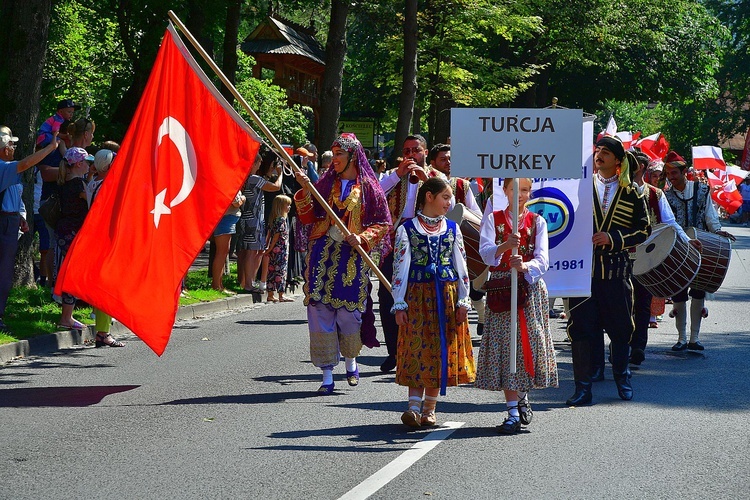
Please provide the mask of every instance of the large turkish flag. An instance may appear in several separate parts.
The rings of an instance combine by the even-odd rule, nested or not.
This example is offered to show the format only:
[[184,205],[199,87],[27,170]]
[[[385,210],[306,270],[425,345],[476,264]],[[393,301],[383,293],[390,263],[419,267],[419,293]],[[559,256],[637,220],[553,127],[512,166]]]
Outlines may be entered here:
[[182,279],[248,175],[259,149],[259,138],[225,100],[196,63],[170,24],[166,32],[144,93],[112,167],[67,255],[59,273],[55,293],[65,291],[112,315],[135,333],[159,355],[163,353],[171,333],[177,309]]

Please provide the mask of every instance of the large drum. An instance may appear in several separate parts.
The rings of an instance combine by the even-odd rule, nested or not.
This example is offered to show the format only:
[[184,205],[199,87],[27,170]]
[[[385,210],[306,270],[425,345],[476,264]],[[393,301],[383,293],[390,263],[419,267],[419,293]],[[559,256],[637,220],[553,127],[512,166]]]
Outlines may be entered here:
[[721,236],[691,227],[685,231],[691,239],[697,239],[702,243],[701,260],[701,265],[695,278],[690,285],[693,288],[711,293],[716,292],[721,285],[728,271],[731,254],[731,243],[729,239]]
[[458,224],[463,235],[465,250],[467,258],[467,266],[470,279],[473,280],[484,272],[488,266],[483,261],[479,253],[480,228],[481,222],[481,215],[469,209],[463,204],[457,203],[453,209],[445,216]]
[[701,263],[701,255],[695,248],[686,241],[681,239],[673,227],[663,224],[659,224],[654,227],[652,234],[648,239],[636,248],[636,257],[633,267],[634,276],[654,297],[663,298],[670,298],[689,286],[697,274]]

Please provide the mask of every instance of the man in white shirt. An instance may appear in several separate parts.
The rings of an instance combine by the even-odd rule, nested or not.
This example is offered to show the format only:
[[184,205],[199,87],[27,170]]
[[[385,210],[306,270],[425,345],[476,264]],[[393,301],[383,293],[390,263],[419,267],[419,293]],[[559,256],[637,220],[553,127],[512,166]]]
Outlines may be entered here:
[[[674,214],[676,221],[683,229],[693,227],[735,240],[734,236],[722,230],[716,210],[710,197],[709,185],[696,181],[688,183],[685,173],[688,163],[674,151],[670,151],[665,158],[665,174],[672,187],[665,191],[665,196]],[[701,321],[708,313],[704,306],[706,292],[689,287],[672,298],[674,310],[670,315],[675,318],[678,335],[678,341],[671,349],[675,351],[681,351],[686,349],[700,351],[705,350],[699,339]],[[688,295],[692,298],[690,308],[691,326],[689,343],[687,339],[687,305]]]
[[[402,152],[403,157],[398,166],[383,177],[380,182],[382,189],[386,193],[393,223],[393,231],[385,237],[391,238],[391,243],[395,242],[395,232],[400,224],[416,215],[416,200],[420,182],[427,180],[429,173],[436,174],[426,163],[427,149],[426,140],[420,135],[409,135],[404,142]],[[381,365],[381,371],[388,372],[395,368],[398,336],[398,326],[395,320],[395,315],[390,312],[393,305],[393,298],[390,292],[384,287],[379,287],[378,293],[381,321],[388,352],[388,356]],[[386,277],[391,278],[393,274],[393,252],[382,258],[380,266],[381,270]]]

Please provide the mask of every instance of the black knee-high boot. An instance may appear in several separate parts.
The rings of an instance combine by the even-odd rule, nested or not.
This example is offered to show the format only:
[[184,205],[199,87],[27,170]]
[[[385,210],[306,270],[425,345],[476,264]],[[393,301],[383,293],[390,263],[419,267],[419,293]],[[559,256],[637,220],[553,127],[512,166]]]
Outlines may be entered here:
[[592,382],[596,382],[603,381],[605,378],[604,371],[605,373],[605,356],[604,333],[601,332],[594,335],[591,341],[591,378]]
[[592,385],[591,378],[591,344],[589,339],[581,340],[572,341],[571,347],[575,385],[575,393],[565,402],[569,406],[578,406],[591,404],[592,398],[592,394],[591,389]]
[[619,396],[624,400],[631,400],[633,396],[633,389],[631,383],[631,373],[628,366],[629,358],[629,344],[622,342],[615,342],[613,341],[610,346],[611,354],[611,360],[614,380],[617,386]]

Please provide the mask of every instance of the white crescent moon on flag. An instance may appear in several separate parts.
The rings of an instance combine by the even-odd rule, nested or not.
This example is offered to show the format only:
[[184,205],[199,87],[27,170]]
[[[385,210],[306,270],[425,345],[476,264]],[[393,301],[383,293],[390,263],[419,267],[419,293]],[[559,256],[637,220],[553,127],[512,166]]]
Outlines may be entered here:
[[154,214],[154,224],[157,229],[162,215],[171,214],[171,209],[186,200],[194,188],[197,171],[197,163],[195,151],[191,138],[182,124],[175,117],[167,116],[159,127],[155,155],[155,164],[158,156],[158,149],[164,137],[172,141],[179,152],[183,168],[182,183],[180,190],[167,206],[164,202],[167,189],[162,190],[155,198],[155,207],[150,213]]

